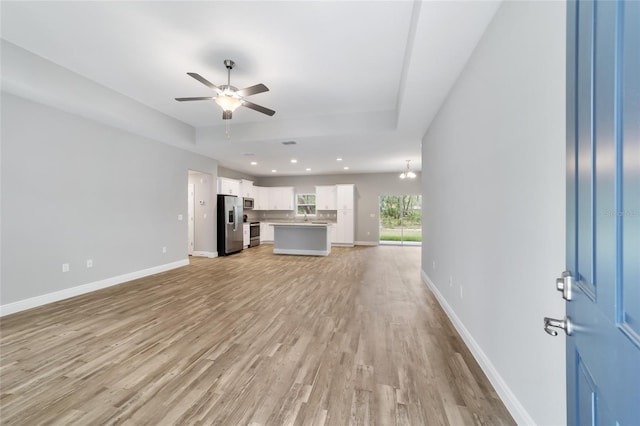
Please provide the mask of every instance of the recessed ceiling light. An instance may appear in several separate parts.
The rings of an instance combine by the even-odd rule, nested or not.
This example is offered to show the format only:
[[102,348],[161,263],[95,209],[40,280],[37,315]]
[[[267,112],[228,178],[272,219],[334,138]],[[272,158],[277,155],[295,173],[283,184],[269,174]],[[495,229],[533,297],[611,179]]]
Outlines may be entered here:
[[297,163],[297,159],[294,158],[289,161],[294,164]]
[[311,171],[311,168],[306,168],[306,171]]
[[249,152],[245,153],[242,154],[245,156],[253,156],[256,154]]
[[272,169],[271,171],[272,173],[276,173],[278,171],[276,169]]
[[349,170],[349,168],[350,167],[346,166],[342,169],[347,170]]
[[253,161],[249,164],[251,164],[253,166],[257,165],[257,162]]
[[282,144],[285,145],[295,145],[298,143],[295,141],[283,141]]
[[336,161],[342,161],[344,160],[340,157],[336,158]]

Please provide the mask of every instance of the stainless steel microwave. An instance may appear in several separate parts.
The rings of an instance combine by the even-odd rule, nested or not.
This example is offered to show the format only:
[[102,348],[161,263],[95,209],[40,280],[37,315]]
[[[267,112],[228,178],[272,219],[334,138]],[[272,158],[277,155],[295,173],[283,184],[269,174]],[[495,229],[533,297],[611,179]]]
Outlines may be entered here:
[[252,198],[243,198],[243,209],[247,210],[249,209],[253,209],[254,207],[254,199]]

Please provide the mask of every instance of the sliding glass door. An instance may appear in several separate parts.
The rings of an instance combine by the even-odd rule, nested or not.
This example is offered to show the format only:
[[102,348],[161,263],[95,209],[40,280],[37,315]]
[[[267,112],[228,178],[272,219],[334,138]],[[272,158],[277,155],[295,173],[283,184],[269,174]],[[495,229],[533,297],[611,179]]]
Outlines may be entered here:
[[380,212],[379,216],[380,220],[380,244],[413,245],[421,245],[422,237],[421,219],[422,199],[420,195],[381,195],[379,199]]

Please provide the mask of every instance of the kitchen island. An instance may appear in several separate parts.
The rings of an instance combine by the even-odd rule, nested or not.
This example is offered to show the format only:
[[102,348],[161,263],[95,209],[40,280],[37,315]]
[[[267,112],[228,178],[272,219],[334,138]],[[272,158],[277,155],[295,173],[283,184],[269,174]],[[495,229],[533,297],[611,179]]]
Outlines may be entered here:
[[329,229],[330,224],[324,223],[303,222],[305,223],[273,223],[274,231],[274,243],[273,254],[323,256],[328,256],[331,250],[331,241]]

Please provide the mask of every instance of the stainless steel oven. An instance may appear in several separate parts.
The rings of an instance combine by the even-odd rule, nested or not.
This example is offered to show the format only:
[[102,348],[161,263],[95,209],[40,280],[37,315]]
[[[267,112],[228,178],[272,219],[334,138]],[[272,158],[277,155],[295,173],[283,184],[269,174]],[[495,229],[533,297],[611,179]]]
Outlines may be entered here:
[[250,242],[249,247],[252,247],[260,245],[260,222],[250,222]]

